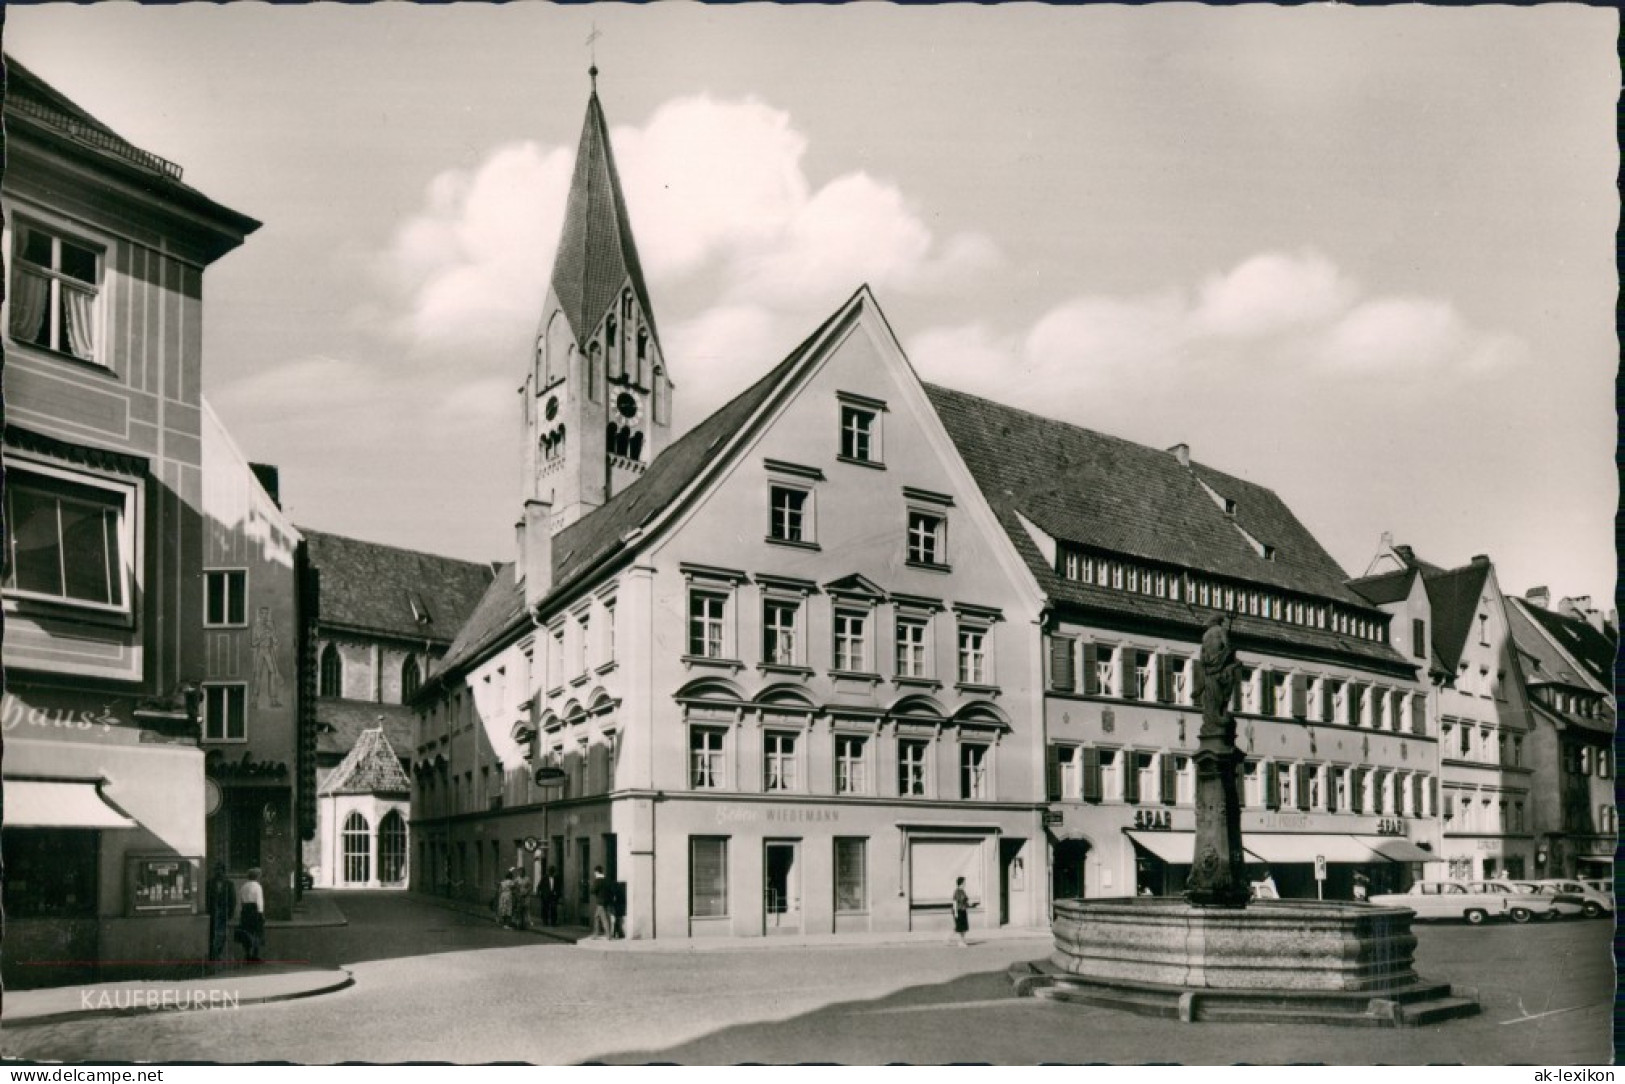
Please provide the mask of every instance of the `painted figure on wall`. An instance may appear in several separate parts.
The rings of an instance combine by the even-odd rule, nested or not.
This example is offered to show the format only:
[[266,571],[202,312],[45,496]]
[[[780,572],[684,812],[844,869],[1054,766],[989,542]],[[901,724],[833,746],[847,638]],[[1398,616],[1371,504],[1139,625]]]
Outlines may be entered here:
[[262,606],[257,609],[251,640],[254,653],[254,699],[257,707],[280,707],[283,681],[276,658],[276,652],[279,642],[271,617],[270,608]]

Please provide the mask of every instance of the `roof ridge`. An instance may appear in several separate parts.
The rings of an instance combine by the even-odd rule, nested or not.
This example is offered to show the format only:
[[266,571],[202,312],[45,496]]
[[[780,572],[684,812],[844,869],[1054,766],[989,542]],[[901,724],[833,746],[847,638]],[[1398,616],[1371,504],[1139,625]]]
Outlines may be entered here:
[[315,538],[323,538],[349,544],[387,550],[397,553],[429,558],[431,560],[454,563],[482,569],[489,573],[491,569],[491,562],[479,561],[433,553],[425,550],[362,539],[329,531],[318,530],[294,524],[294,529],[308,540]]

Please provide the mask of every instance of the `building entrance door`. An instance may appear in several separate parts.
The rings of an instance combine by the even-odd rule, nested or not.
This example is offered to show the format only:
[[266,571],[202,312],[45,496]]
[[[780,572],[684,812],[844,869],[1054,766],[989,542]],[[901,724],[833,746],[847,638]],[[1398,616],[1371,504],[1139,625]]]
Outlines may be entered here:
[[1061,840],[1054,844],[1052,854],[1052,900],[1081,899],[1086,895],[1085,872],[1089,843],[1081,840]]
[[765,845],[764,878],[764,933],[800,933],[802,924],[801,913],[801,873],[799,863],[799,841],[767,841]]

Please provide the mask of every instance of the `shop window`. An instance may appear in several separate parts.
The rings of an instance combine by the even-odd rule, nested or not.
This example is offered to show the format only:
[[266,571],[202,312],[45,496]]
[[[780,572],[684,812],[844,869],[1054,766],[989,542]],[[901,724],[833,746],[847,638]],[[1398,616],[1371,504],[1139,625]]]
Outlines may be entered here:
[[203,687],[204,740],[241,742],[247,740],[246,729],[246,686],[242,684],[210,684]]
[[96,247],[35,225],[18,223],[16,230],[16,249],[10,301],[10,335],[16,341],[40,346],[85,360],[96,360],[99,314],[98,295],[101,282],[101,251]]
[[9,595],[126,613],[129,609],[128,579],[134,564],[135,544],[133,528],[135,489],[60,471],[33,470],[8,461],[5,491],[5,518],[11,526],[6,554],[5,589]]
[[371,879],[371,854],[372,842],[370,829],[366,819],[359,811],[352,811],[346,818],[342,832],[345,869],[345,882],[350,883],[368,883]]
[[690,837],[690,916],[698,918],[728,916],[728,838]]
[[99,833],[93,830],[45,828],[6,828],[3,833],[4,866],[0,870],[6,919],[94,917],[97,911]]
[[838,914],[863,913],[867,911],[867,840],[862,838],[838,838],[834,840],[835,850],[835,909]]

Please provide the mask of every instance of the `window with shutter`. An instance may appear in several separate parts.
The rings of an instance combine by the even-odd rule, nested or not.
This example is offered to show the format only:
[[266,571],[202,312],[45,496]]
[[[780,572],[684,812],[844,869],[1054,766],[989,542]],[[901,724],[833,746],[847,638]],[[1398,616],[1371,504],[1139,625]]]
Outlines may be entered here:
[[1353,813],[1363,813],[1365,809],[1364,792],[1367,775],[1366,769],[1354,769],[1350,771],[1349,800],[1349,811]]
[[1307,676],[1302,674],[1293,674],[1290,680],[1291,716],[1296,719],[1304,719],[1307,714]]
[[1173,703],[1175,698],[1175,685],[1176,657],[1165,653],[1158,655],[1157,700],[1162,703]]
[[1311,808],[1311,786],[1310,781],[1311,767],[1306,764],[1298,764],[1296,768],[1296,781],[1295,792],[1297,808],[1306,811]]
[[1052,802],[1062,800],[1060,770],[1060,750],[1055,745],[1049,745],[1046,751],[1046,800]]
[[1280,781],[1278,766],[1273,762],[1267,762],[1264,767],[1265,807],[1270,810],[1278,810],[1281,806]]
[[1339,788],[1345,778],[1344,769],[1332,768],[1329,772],[1329,778],[1325,796],[1327,812],[1337,812],[1339,808]]
[[1083,692],[1088,695],[1100,695],[1102,691],[1099,674],[1100,647],[1093,643],[1085,643],[1082,650],[1083,660]]
[[1123,785],[1123,800],[1128,803],[1137,803],[1139,799],[1139,765],[1141,754],[1125,751],[1122,755],[1124,776]]
[[1261,715],[1272,716],[1276,713],[1275,680],[1275,675],[1268,670],[1260,670],[1258,674],[1258,710]]
[[1051,638],[1051,687],[1057,690],[1070,692],[1076,690],[1076,680],[1074,660],[1075,639],[1056,636]]
[[1092,747],[1084,747],[1083,752],[1083,801],[1099,803],[1102,799],[1102,773],[1099,750]]
[[1177,803],[1177,769],[1175,757],[1169,753],[1163,753],[1160,757],[1160,780],[1161,800],[1163,804],[1172,805]]

